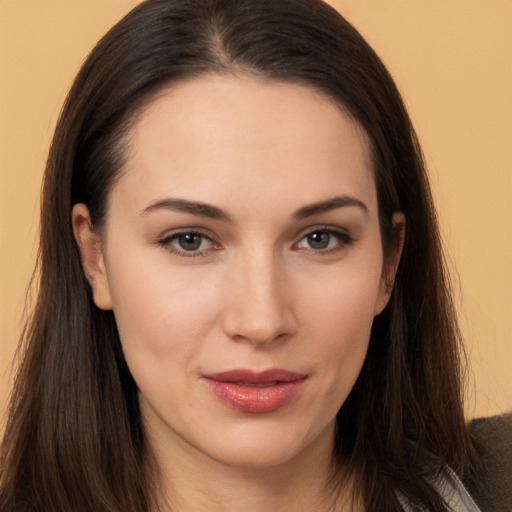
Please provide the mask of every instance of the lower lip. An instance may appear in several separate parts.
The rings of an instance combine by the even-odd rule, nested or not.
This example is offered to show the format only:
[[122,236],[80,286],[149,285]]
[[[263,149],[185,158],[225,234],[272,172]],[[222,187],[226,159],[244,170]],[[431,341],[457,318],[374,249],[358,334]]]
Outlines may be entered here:
[[247,385],[240,385],[230,382],[219,381],[208,378],[204,378],[209,389],[215,397],[225,404],[234,409],[242,412],[261,413],[274,411],[282,407],[288,403],[296,396],[306,379],[306,377],[297,380],[286,382],[279,382],[274,385],[266,387],[259,387]]

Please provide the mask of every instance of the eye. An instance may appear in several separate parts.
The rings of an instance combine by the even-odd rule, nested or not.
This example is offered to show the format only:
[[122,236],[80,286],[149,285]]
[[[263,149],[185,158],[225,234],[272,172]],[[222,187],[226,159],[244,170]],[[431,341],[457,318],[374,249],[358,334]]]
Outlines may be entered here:
[[216,244],[207,236],[201,233],[193,232],[179,232],[166,237],[159,241],[159,244],[171,252],[186,257],[200,256],[212,248],[216,248]]
[[303,248],[321,252],[327,252],[341,248],[352,241],[350,235],[344,232],[330,229],[317,229],[319,230],[312,231],[305,235],[299,242],[294,245],[295,250]]
[[194,233],[183,233],[175,236],[174,240],[172,242],[180,249],[186,251],[195,251],[205,249],[205,245],[208,245],[208,241],[204,236]]

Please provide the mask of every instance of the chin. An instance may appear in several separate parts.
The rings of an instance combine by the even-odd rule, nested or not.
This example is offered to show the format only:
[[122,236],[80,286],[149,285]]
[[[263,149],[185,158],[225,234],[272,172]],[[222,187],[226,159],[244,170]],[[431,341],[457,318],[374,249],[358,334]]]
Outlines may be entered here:
[[238,443],[231,443],[230,447],[217,453],[212,454],[214,459],[226,466],[237,468],[250,470],[269,469],[282,466],[292,462],[297,458],[301,451],[297,446],[292,446],[287,443],[260,443],[257,445],[241,445]]
[[223,435],[215,445],[211,444],[208,449],[210,457],[227,466],[254,470],[274,468],[307,459],[312,454],[318,457],[319,452],[332,453],[332,446],[334,435],[334,426],[330,424],[321,432],[312,432],[303,426],[302,430],[297,424],[280,425],[275,422],[269,422],[263,425],[240,425]]

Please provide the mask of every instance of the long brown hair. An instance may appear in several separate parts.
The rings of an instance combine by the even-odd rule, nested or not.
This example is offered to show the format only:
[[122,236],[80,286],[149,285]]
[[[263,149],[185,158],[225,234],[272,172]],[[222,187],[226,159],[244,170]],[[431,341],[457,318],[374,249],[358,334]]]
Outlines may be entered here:
[[146,0],[112,28],[94,48],[74,81],[59,120],[47,162],[42,196],[38,299],[24,331],[21,348],[22,359],[11,399],[8,422],[1,451],[0,508],[5,512],[93,512],[150,511],[155,494],[148,463],[151,459],[139,411],[137,389],[124,360],[113,314],[94,307],[71,227],[71,208],[78,202],[86,203],[96,227],[104,221],[109,193],[123,164],[126,136],[137,112],[161,89],[180,79],[212,73],[236,73],[307,85],[323,92],[351,113],[371,139],[381,230],[385,252],[396,241],[391,222],[393,212],[402,211],[408,219],[404,247],[390,304],[374,322],[367,359],[352,392],[338,413],[334,460],[360,475],[362,495],[368,511],[398,509],[397,493],[435,512],[445,508],[430,479],[447,464],[461,475],[470,469],[472,448],[463,413],[459,337],[443,259],[437,223],[420,147],[396,86],[378,57],[354,28],[334,10],[319,0]]

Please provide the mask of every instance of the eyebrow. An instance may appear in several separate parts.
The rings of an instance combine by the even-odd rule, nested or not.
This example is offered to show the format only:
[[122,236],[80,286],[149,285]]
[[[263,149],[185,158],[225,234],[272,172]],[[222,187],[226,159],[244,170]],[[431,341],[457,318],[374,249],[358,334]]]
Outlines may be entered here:
[[[227,222],[232,221],[228,213],[217,207],[206,203],[177,198],[167,198],[154,202],[142,210],[141,215],[145,215],[156,210],[165,209],[220,220]],[[323,213],[344,207],[355,207],[360,208],[367,216],[369,211],[365,203],[355,197],[343,195],[335,197],[330,199],[302,207],[293,214],[294,220],[301,220],[318,214]]]
[[180,212],[188,213],[194,215],[215,219],[217,220],[230,221],[230,216],[222,210],[214,206],[205,203],[175,198],[166,198],[168,199],[159,200],[142,210],[141,214],[144,215],[156,210],[165,209]]
[[298,220],[304,219],[318,214],[327,212],[344,207],[355,207],[360,208],[367,216],[369,213],[369,209],[363,201],[354,197],[345,195],[331,198],[331,199],[302,207],[294,213],[293,217]]

